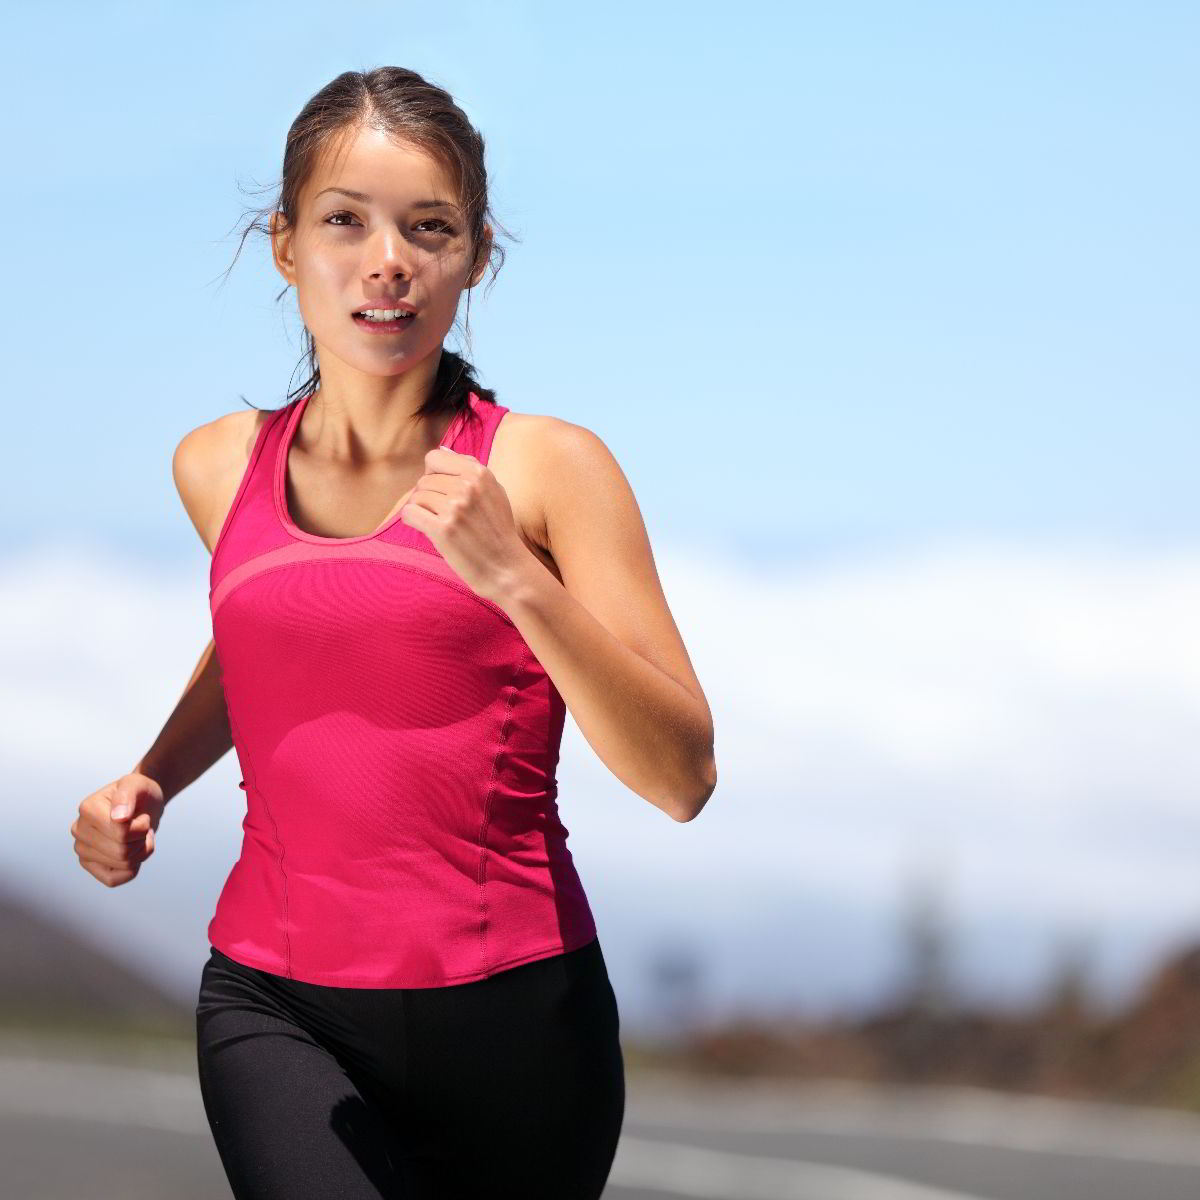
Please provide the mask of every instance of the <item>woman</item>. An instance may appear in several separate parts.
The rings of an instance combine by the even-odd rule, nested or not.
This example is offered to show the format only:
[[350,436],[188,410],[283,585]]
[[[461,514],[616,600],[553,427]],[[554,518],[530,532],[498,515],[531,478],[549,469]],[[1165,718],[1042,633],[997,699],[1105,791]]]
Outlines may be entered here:
[[236,1197],[515,1197],[563,1200],[601,1196],[622,1127],[625,1093],[617,1008],[590,910],[557,813],[555,771],[566,710],[620,781],[677,821],[693,819],[716,786],[711,714],[661,590],[640,512],[625,477],[601,440],[578,424],[504,408],[442,340],[496,252],[481,138],[448,94],[411,71],[390,67],[342,74],[312,98],[289,130],[279,201],[267,211],[274,264],[295,292],[307,333],[310,379],[279,410],[230,413],[187,434],[174,454],[179,495],[212,556],[210,592],[214,637],[162,734],[131,772],[86,798],[71,828],[81,865],[109,887],[129,882],[152,852],[164,804],[234,747],[247,799],[243,849],[217,902],[197,1005],[198,1080],[216,1146]]

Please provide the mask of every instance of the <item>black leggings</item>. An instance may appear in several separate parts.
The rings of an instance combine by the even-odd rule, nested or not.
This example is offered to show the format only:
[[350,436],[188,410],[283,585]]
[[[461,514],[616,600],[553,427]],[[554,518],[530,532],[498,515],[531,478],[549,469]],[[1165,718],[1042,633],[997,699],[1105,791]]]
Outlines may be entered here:
[[581,948],[498,972],[483,980],[443,987],[380,989],[327,986],[301,982],[236,963],[213,947],[202,972],[196,1016],[199,1084],[213,1138],[236,1200],[483,1200],[594,1200],[601,1196],[616,1150],[626,1104],[618,1009],[597,938]]

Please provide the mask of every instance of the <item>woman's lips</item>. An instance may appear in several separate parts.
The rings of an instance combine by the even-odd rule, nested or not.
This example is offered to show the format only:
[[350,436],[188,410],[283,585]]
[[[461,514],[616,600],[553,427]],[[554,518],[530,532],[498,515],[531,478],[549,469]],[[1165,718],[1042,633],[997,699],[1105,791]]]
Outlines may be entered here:
[[353,321],[368,332],[378,334],[399,332],[404,330],[414,320],[412,315],[385,321],[372,321],[357,314],[352,314]]

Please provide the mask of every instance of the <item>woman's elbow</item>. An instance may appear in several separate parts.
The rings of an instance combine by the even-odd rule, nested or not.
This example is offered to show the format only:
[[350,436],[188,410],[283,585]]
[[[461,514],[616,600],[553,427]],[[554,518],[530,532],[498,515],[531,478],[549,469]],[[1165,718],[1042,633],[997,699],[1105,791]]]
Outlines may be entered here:
[[702,764],[698,783],[689,796],[677,805],[675,819],[681,823],[689,822],[698,816],[713,793],[717,783],[717,770],[714,756],[710,753]]

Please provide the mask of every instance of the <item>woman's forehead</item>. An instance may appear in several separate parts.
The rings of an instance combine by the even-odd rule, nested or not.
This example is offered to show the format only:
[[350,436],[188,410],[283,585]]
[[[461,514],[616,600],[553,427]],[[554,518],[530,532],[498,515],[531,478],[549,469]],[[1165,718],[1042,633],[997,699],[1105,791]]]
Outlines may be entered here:
[[308,191],[314,197],[331,186],[367,199],[361,201],[385,204],[437,199],[457,207],[458,200],[453,179],[439,158],[423,147],[396,139],[377,129],[365,129],[346,136],[320,154],[315,163]]

